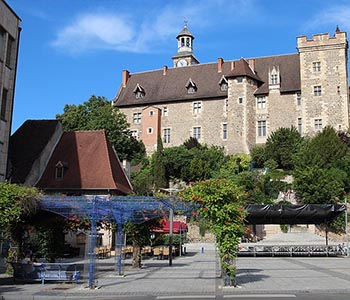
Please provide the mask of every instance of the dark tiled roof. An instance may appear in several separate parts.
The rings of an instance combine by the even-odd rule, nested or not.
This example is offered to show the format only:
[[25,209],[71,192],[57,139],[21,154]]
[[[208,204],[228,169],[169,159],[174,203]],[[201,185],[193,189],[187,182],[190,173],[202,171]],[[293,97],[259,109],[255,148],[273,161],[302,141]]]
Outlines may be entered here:
[[251,68],[248,63],[245,59],[241,59],[238,61],[233,61],[232,64],[232,68],[233,68],[226,77],[229,78],[231,77],[246,76],[256,80],[260,82],[262,82],[262,81],[257,74],[253,72],[252,68]]
[[268,84],[268,77],[269,67],[272,71],[273,66],[279,67],[281,82],[281,93],[300,91],[301,87],[300,78],[300,62],[298,54],[289,54],[291,55],[286,55],[266,57],[256,59],[255,64],[255,69],[257,73],[264,83],[259,87],[255,94],[268,94],[269,89]]
[[9,156],[11,167],[10,175],[12,183],[24,183],[35,161],[40,155],[51,138],[61,123],[57,120],[27,120],[21,126],[10,138],[9,149]]
[[[129,182],[111,145],[107,139],[105,132],[102,129],[97,131],[81,131],[67,132],[63,134],[49,161],[47,167],[37,185],[37,187],[45,190],[64,191],[79,190],[83,191],[92,190],[104,191],[112,193],[125,194],[131,192],[131,187]],[[55,179],[55,169],[58,162],[63,163],[66,167],[64,177],[62,180]]]
[[[170,68],[166,70],[166,75],[163,75],[163,69],[153,71],[131,74],[128,80],[125,88],[121,88],[115,100],[115,105],[119,107],[149,105],[161,103],[199,99],[205,99],[227,97],[227,92],[220,91],[219,81],[223,75],[228,76],[233,74],[231,68],[233,64],[239,66],[239,60],[223,62],[222,72],[218,72],[218,63],[201,64],[178,68]],[[279,67],[281,78],[281,93],[300,91],[300,66],[298,53],[289,55],[273,56],[269,57],[255,58],[255,75],[246,63],[240,67],[242,72],[249,73],[250,77],[262,81],[255,94],[268,93],[268,71],[275,65]],[[145,96],[141,99],[136,99],[135,95],[133,91],[138,84],[145,89]],[[187,94],[186,84],[191,79],[197,87],[197,92],[193,94]]]

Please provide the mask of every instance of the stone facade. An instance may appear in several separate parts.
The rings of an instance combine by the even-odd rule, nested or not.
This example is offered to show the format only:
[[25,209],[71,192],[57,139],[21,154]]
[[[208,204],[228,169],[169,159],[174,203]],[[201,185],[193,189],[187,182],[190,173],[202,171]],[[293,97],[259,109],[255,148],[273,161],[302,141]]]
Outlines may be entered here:
[[4,181],[6,177],[8,156],[9,139],[11,127],[13,106],[14,92],[16,74],[20,29],[20,19],[6,3],[2,0],[0,0],[0,104],[1,102],[0,111],[0,182]]
[[[164,147],[178,146],[190,137],[196,137],[202,144],[222,146],[227,154],[248,153],[254,145],[265,143],[269,135],[278,128],[295,126],[302,135],[312,135],[329,124],[336,129],[349,129],[349,104],[347,62],[347,53],[348,49],[346,33],[337,30],[333,37],[328,34],[314,35],[312,39],[297,37],[298,54],[284,55],[225,62],[221,57],[217,63],[193,65],[179,68],[175,63],[173,68],[163,67],[163,70],[132,74],[127,71],[123,77],[123,83],[113,103],[125,114],[135,136],[144,142],[148,155],[155,151],[155,141],[149,142],[145,136],[143,123],[149,124],[149,114],[144,112],[150,106],[160,111],[158,122],[153,125],[163,138]],[[135,91],[134,86],[142,86],[144,99],[133,100]],[[188,52],[188,59],[194,53]],[[182,51],[181,56],[186,54]]]

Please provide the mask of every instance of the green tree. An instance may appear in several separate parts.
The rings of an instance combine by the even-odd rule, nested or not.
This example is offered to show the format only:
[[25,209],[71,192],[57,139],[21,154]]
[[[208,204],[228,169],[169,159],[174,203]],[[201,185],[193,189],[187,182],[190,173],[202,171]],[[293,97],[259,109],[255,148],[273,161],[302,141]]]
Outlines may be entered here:
[[159,134],[157,141],[157,150],[154,155],[153,166],[153,176],[154,180],[155,190],[159,190],[161,188],[165,188],[167,185],[166,171],[164,161],[163,144],[161,138]]
[[128,158],[129,159],[145,154],[144,145],[136,140],[132,135],[125,115],[116,108],[112,106],[108,100],[104,97],[91,96],[89,100],[79,105],[70,105],[66,104],[64,108],[63,114],[57,114],[55,118],[61,120],[63,127],[65,131],[84,130],[99,130],[104,129],[109,140],[117,152],[120,159]]
[[266,156],[265,145],[256,145],[252,147],[251,152],[250,154],[252,158],[252,162],[253,168],[263,168],[264,166],[265,161],[267,160]]
[[272,159],[277,163],[279,168],[283,169],[288,170],[294,169],[294,165],[293,156],[297,152],[302,141],[302,138],[296,128],[292,126],[291,128],[280,128],[275,131],[268,137],[265,148],[265,154],[267,159]]
[[11,250],[8,254],[8,261],[18,261],[21,257],[23,244],[22,241],[24,226],[27,219],[36,212],[39,201],[39,192],[34,188],[29,188],[4,182],[0,184],[0,231],[2,231],[5,239],[9,239],[11,244]]
[[229,158],[226,162],[221,165],[220,171],[218,175],[218,177],[225,178],[231,178],[240,173],[244,171],[248,171],[250,167],[251,162],[251,158],[250,155],[241,153],[239,154],[235,154],[229,157]]
[[128,240],[132,243],[133,247],[133,260],[132,264],[133,268],[141,268],[141,251],[142,247],[146,246],[151,244],[151,236],[153,229],[161,227],[159,218],[155,218],[140,224],[134,224],[128,221],[123,227],[123,231],[127,236]]
[[199,205],[199,215],[205,218],[214,234],[215,234],[220,256],[222,269],[225,276],[225,285],[234,285],[236,271],[234,261],[237,255],[238,247],[240,240],[244,233],[245,228],[243,220],[246,214],[243,208],[244,192],[235,183],[230,180],[224,179],[211,179],[196,183],[192,186],[186,189],[182,194],[183,200],[193,202]]
[[131,180],[134,191],[137,195],[153,195],[153,181],[154,183],[153,176],[153,172],[151,167],[147,166],[131,174]]
[[314,137],[305,142],[296,156],[296,164],[298,168],[305,168],[311,166],[316,166],[320,168],[329,168],[345,157],[348,151],[346,144],[343,143],[341,139],[338,135],[334,128],[327,126],[320,132]]
[[345,194],[345,182],[348,180],[345,172],[336,168],[331,168],[327,169],[316,166],[312,166],[302,169],[295,170],[293,185],[298,197],[302,203],[309,204],[328,204],[332,203],[343,202]]

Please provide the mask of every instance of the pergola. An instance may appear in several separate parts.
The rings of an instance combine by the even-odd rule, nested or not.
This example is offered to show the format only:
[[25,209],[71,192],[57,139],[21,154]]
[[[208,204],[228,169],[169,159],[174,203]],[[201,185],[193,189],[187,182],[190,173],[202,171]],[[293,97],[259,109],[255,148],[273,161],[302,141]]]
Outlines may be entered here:
[[[49,211],[67,218],[74,216],[91,220],[91,228],[89,238],[89,248],[88,252],[89,258],[89,287],[92,288],[94,284],[95,268],[95,260],[94,249],[96,244],[97,234],[97,221],[106,221],[117,224],[117,233],[116,246],[117,250],[116,261],[117,274],[121,276],[122,258],[122,227],[126,222],[130,222],[134,224],[140,224],[149,220],[169,215],[171,225],[174,210],[181,210],[183,214],[191,211],[194,207],[188,203],[180,202],[170,198],[160,198],[145,196],[42,196],[40,203],[40,210]],[[170,242],[169,251],[171,251],[172,243]],[[171,266],[171,259],[169,255],[169,263]],[[170,235],[173,229],[170,228]]]

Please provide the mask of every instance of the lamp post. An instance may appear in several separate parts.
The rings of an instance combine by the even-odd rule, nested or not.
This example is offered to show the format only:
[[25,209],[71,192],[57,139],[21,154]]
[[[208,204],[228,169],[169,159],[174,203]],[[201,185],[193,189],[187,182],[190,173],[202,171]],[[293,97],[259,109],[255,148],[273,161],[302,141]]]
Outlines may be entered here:
[[[169,212],[169,266],[173,265],[172,264],[172,258],[173,240],[173,220],[174,212],[172,207],[170,207]],[[177,192],[181,191],[180,189],[172,188],[162,188],[161,190],[168,192],[169,192],[170,197],[172,196],[172,192]]]
[[346,245],[346,257],[349,257],[349,243],[348,228],[348,224],[347,207],[347,199],[345,196],[345,209],[346,207],[345,212],[345,229]]

